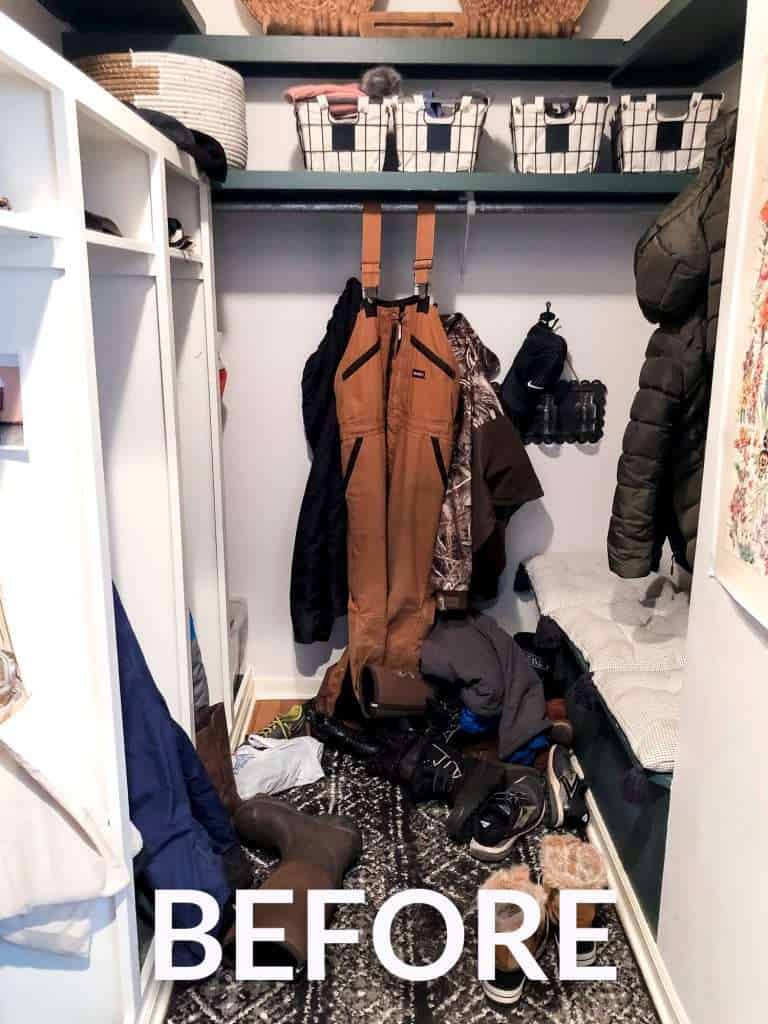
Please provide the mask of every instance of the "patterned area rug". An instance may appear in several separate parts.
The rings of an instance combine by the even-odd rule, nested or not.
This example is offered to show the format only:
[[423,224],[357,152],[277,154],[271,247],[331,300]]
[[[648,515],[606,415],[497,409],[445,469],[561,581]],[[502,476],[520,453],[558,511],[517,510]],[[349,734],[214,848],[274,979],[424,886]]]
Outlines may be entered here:
[[[338,813],[350,816],[362,831],[364,852],[360,861],[346,876],[345,886],[367,891],[367,905],[340,907],[333,918],[333,928],[360,928],[361,944],[327,947],[327,981],[286,983],[237,982],[232,971],[222,967],[214,977],[175,994],[167,1024],[362,1024],[369,1021],[378,1024],[499,1024],[512,1020],[529,1024],[590,1024],[604,1021],[613,1024],[657,1024],[658,1020],[625,935],[613,908],[604,908],[610,941],[600,947],[599,963],[617,965],[617,983],[562,983],[556,979],[556,949],[552,940],[540,962],[551,983],[527,983],[522,1000],[512,1009],[496,1008],[485,999],[476,976],[476,891],[493,869],[471,858],[466,849],[447,840],[443,822],[446,812],[441,805],[412,806],[400,788],[370,777],[359,763],[347,756],[327,751],[324,762],[327,779],[312,786],[290,792],[284,797],[298,809],[311,813]],[[394,978],[378,963],[370,939],[375,912],[393,892],[415,888],[435,889],[450,898],[462,912],[466,931],[464,954],[452,971],[435,982],[410,983]],[[443,952],[444,928],[437,912],[425,907],[410,907],[398,914],[392,932],[394,950],[408,963],[431,963]],[[516,855],[537,872],[540,833],[531,835],[516,846]],[[257,882],[268,876],[276,861],[264,855],[252,854]]]

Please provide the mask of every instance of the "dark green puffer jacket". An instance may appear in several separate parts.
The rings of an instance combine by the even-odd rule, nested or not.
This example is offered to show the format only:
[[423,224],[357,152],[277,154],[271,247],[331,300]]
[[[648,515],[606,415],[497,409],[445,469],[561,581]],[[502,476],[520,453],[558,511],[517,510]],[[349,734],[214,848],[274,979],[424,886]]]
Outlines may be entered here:
[[646,319],[659,325],[650,340],[624,438],[608,539],[609,564],[613,572],[624,578],[644,577],[658,567],[664,543],[668,538],[677,562],[691,570],[695,551],[721,286],[736,128],[736,112],[723,115],[709,129],[702,173],[663,213],[638,244],[635,257],[637,296]]

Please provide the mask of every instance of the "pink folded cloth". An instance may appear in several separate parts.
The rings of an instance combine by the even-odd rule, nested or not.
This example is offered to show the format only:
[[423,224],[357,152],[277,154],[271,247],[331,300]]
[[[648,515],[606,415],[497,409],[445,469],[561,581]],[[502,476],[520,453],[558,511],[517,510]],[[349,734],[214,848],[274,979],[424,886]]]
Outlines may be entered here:
[[328,102],[332,113],[336,117],[348,116],[357,113],[358,107],[357,98],[367,95],[357,83],[336,84],[330,83],[319,84],[299,85],[286,89],[282,96],[287,102],[294,103],[298,101],[314,99],[322,95],[334,98]]

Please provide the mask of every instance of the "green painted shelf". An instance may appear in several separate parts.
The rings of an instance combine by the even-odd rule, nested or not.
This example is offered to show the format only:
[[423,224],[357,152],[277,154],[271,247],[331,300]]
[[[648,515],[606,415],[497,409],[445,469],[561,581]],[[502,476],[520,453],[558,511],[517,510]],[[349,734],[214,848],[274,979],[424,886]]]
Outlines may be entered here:
[[[208,58],[233,66],[248,77],[356,76],[365,68],[380,63],[395,64],[406,76],[464,79],[579,81],[641,87],[696,86],[740,57],[743,47],[747,0],[672,0],[629,41],[606,39],[420,39],[191,35],[156,34],[139,31],[64,33],[64,53],[68,58],[125,50],[159,50]],[[158,22],[148,15],[145,24],[158,32]]]
[[359,200],[365,197],[379,197],[406,201],[418,198],[455,199],[471,192],[478,201],[489,200],[526,203],[625,204],[665,202],[677,195],[695,176],[688,174],[629,174],[527,175],[481,172],[460,174],[382,172],[378,173],[332,173],[301,171],[253,171],[231,170],[225,185],[214,187],[213,200],[218,205],[234,202],[263,201]]
[[326,37],[147,35],[132,33],[67,34],[63,37],[65,55],[71,59],[99,53],[132,49],[159,50],[208,58],[230,65],[247,77],[296,76],[358,76],[364,69],[377,64],[393,64],[406,76],[439,76],[443,78],[507,79],[530,78],[557,80],[607,80],[620,61],[624,44],[619,40],[505,39],[413,39]]

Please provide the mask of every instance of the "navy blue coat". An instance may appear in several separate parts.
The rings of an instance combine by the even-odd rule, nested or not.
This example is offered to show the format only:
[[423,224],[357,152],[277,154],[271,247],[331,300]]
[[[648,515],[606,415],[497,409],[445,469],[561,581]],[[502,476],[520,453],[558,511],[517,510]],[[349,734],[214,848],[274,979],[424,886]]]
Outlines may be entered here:
[[[221,855],[238,843],[232,824],[189,738],[172,718],[166,704],[153,679],[116,589],[113,589],[130,816],[143,837],[143,848],[135,863],[137,883],[151,893],[158,889],[192,889],[212,894],[222,911],[232,895]],[[172,958],[176,966],[194,966],[202,960],[202,948],[196,943],[176,942]],[[186,928],[198,925],[201,911],[193,905],[177,904],[174,914],[174,927]]]

